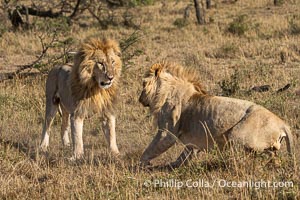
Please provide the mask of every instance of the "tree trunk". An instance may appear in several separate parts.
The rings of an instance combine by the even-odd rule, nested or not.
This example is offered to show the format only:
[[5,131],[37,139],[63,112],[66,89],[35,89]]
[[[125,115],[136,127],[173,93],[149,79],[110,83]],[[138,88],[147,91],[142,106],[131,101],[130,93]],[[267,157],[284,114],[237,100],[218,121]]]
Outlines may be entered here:
[[204,25],[204,18],[201,12],[201,10],[200,5],[198,0],[194,0],[194,3],[196,14],[198,24],[202,25],[203,23]]
[[211,8],[211,0],[206,0],[206,8],[209,9]]

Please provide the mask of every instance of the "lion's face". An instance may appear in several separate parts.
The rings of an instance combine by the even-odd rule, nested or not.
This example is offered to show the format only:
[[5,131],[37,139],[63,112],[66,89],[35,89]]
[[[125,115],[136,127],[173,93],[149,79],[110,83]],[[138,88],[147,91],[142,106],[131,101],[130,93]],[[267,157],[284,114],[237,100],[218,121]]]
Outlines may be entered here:
[[153,77],[148,77],[143,80],[143,88],[139,98],[139,102],[144,106],[147,107],[151,107],[151,104],[154,102],[157,90],[157,82],[158,80]]
[[143,106],[148,107],[151,109],[153,108],[156,100],[157,94],[159,90],[160,84],[161,83],[160,81],[161,65],[159,64],[155,64],[151,66],[150,69],[143,80],[143,88],[141,94],[139,98],[139,101]]
[[98,87],[101,89],[106,89],[110,88],[115,80],[119,79],[121,72],[121,67],[122,63],[120,57],[120,50],[119,46],[115,41],[111,40],[91,40],[84,44],[78,54],[75,58],[75,66],[78,66],[78,71],[77,71],[79,79],[81,85],[86,85],[89,87]]
[[93,70],[93,78],[96,82],[99,87],[103,89],[106,89],[110,87],[113,83],[115,76],[119,73],[118,71],[120,68],[120,58],[114,54],[109,54],[107,55],[99,53],[101,55],[97,55],[92,59],[94,63]]
[[144,81],[143,82],[143,88],[139,98],[139,101],[143,106],[148,107],[150,103],[148,97],[147,99],[147,94],[149,94],[149,88],[147,92],[147,87],[145,87],[147,83]]
[[156,109],[166,101],[166,96],[169,91],[167,85],[173,85],[178,83],[177,79],[180,79],[189,82],[191,87],[191,91],[194,90],[202,94],[207,94],[207,93],[198,80],[202,80],[196,71],[191,69],[187,70],[183,70],[185,69],[179,65],[174,64],[166,62],[154,63],[147,72],[143,81],[143,88],[141,94],[139,98],[139,102],[146,107],[150,107],[151,110]]

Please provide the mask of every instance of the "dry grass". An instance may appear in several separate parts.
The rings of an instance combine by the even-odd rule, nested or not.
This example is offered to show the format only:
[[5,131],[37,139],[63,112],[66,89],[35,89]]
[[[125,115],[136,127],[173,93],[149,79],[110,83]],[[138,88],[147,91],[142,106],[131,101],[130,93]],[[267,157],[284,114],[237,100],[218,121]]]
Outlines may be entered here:
[[[195,199],[199,198],[246,199],[300,199],[299,185],[300,181],[299,165],[290,165],[283,151],[275,163],[269,163],[266,155],[254,155],[239,151],[201,153],[191,164],[173,171],[161,170],[148,171],[133,170],[143,150],[151,140],[155,131],[152,126],[148,111],[138,103],[138,97],[141,87],[141,80],[146,68],[151,64],[162,59],[171,60],[190,67],[194,67],[201,73],[203,82],[212,94],[222,94],[223,92],[218,83],[224,80],[234,82],[233,86],[238,84],[238,90],[232,96],[253,101],[266,107],[289,123],[295,136],[300,126],[300,102],[294,91],[299,89],[300,59],[300,34],[298,34],[300,5],[298,1],[288,1],[280,7],[272,7],[272,1],[263,0],[239,1],[234,4],[224,4],[218,1],[216,8],[206,11],[211,23],[204,26],[196,26],[194,12],[190,17],[186,26],[180,28],[174,25],[175,20],[183,17],[183,11],[189,1],[158,3],[149,6],[132,8],[128,11],[134,14],[133,19],[140,26],[142,38],[123,55],[128,55],[122,78],[123,82],[117,107],[117,127],[118,143],[122,154],[120,158],[113,158],[108,151],[97,115],[85,120],[84,137],[86,163],[71,163],[66,159],[71,156],[71,149],[61,148],[59,129],[60,120],[58,115],[53,125],[49,153],[45,155],[39,153],[38,146],[40,141],[45,107],[45,97],[44,92],[45,76],[40,76],[13,80],[0,83],[0,199],[7,199],[123,199]],[[5,31],[0,38],[0,71],[10,71],[17,65],[29,63],[34,60],[41,50],[38,36],[46,32],[33,29],[25,31]],[[199,179],[212,184],[215,180],[240,181],[269,181],[273,182],[292,181],[293,187],[275,188],[235,187],[201,187],[187,188],[145,186],[144,181],[169,180],[185,182],[189,180],[198,181]],[[131,28],[118,26],[109,27],[106,31],[99,29],[93,20],[88,20],[89,28],[82,28],[76,23],[66,32],[74,39],[71,47],[75,50],[77,43],[90,36],[110,36],[122,41],[135,31]],[[230,24],[240,15],[244,15],[248,27],[243,34],[237,36],[227,31]],[[161,157],[155,160],[154,164],[163,164],[175,159],[182,149],[182,145],[178,144]],[[263,93],[249,92],[251,86],[271,84],[271,90]],[[275,93],[278,89],[289,83],[292,87],[281,93]],[[50,51],[48,57],[57,55],[61,50],[57,47]],[[232,80],[232,73],[238,73],[238,77]],[[67,39],[66,34],[60,34],[60,39]],[[296,152],[296,161],[299,161],[299,152]],[[45,67],[49,70],[54,64],[50,64]],[[136,54],[132,59],[128,54]]]

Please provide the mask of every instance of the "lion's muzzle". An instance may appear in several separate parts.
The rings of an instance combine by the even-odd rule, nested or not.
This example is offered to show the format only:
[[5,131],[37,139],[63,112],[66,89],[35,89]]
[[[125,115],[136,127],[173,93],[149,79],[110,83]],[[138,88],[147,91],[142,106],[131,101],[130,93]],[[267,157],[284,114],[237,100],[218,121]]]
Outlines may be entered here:
[[143,90],[139,98],[139,102],[145,107],[149,107],[150,106],[148,102],[145,100],[147,99],[146,96],[145,91]]
[[113,80],[108,80],[110,81],[101,81],[99,85],[100,88],[106,89],[110,87],[111,87],[111,86],[113,82]]
[[101,81],[99,85],[100,88],[106,89],[110,87],[111,87],[111,86],[113,82],[114,76],[112,75],[107,74],[105,75],[107,80],[105,81]]

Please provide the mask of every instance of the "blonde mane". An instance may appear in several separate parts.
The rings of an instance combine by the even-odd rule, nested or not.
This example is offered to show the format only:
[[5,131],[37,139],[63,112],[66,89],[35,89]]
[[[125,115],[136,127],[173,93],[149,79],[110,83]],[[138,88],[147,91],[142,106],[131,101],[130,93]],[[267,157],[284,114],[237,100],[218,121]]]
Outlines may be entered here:
[[190,68],[185,68],[180,65],[177,64],[164,61],[155,64],[151,66],[150,70],[147,72],[145,76],[148,77],[155,75],[155,71],[157,73],[167,72],[179,79],[187,81],[193,84],[195,89],[199,92],[204,94],[208,94],[207,93],[201,82],[200,83],[201,78],[198,72],[194,69],[189,67]]
[[[106,39],[100,40],[92,38],[83,43],[74,58],[74,63],[73,68],[71,74],[70,82],[71,90],[72,95],[78,105],[76,112],[79,114],[85,114],[88,109],[98,112],[102,111],[104,109],[111,109],[116,96],[120,75],[119,73],[115,75],[114,82],[110,88],[106,89],[101,89],[93,79],[92,75],[94,64],[95,63],[90,60],[94,54],[98,51],[102,51],[106,55],[112,50],[116,52],[120,53],[120,49],[118,45],[115,41]],[[121,63],[115,67],[121,68]]]
[[[153,106],[149,109],[151,109],[152,114],[156,115],[160,111],[166,100],[168,97],[168,101],[176,101],[174,95],[181,96],[180,98],[186,99],[190,97],[195,94],[202,95],[207,95],[207,93],[200,81],[200,76],[198,72],[194,69],[190,68],[184,68],[179,65],[166,62],[161,62],[155,64],[151,66],[149,71],[146,73],[145,78],[151,78],[152,84],[150,84],[150,87],[155,87],[159,90],[153,98]],[[160,79],[161,82],[159,86],[158,79]],[[181,95],[189,95],[187,96],[183,96]]]

